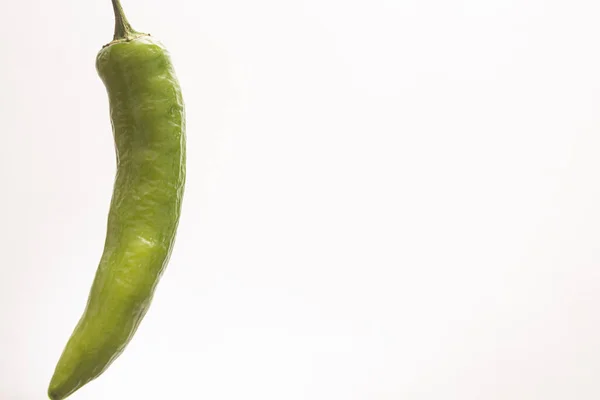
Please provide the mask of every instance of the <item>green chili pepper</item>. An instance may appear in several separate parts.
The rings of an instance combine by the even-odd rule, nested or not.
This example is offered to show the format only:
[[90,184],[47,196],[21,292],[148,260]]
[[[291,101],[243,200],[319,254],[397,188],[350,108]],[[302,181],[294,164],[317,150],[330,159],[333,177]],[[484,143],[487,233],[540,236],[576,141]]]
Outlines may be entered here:
[[54,400],[64,399],[87,383],[101,375],[122,352],[134,335],[150,304],[156,286],[168,262],[173,246],[180,213],[185,181],[185,113],[181,91],[168,53],[163,45],[146,34],[136,32],[128,22],[118,0],[112,0],[116,20],[114,40],[102,48],[97,57],[97,70],[107,89],[117,158],[117,172],[108,220],[106,239],[103,252],[84,312],[67,344],[57,365],[48,390],[49,397]]

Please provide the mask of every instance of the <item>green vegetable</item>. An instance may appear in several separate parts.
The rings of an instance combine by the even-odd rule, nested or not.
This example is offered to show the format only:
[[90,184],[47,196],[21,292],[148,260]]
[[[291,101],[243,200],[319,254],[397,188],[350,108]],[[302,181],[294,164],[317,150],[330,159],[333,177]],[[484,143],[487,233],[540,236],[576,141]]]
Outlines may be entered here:
[[131,339],[148,309],[156,286],[168,262],[173,246],[179,219],[185,180],[185,111],[180,87],[167,51],[161,44],[148,35],[133,30],[124,15],[119,0],[112,0],[116,19],[114,40],[102,48],[97,57],[97,70],[107,89],[117,157],[117,172],[108,220],[107,233],[104,249],[84,312],[67,344],[57,365],[48,390],[49,397],[54,400],[64,399],[87,383],[101,375],[122,352]]

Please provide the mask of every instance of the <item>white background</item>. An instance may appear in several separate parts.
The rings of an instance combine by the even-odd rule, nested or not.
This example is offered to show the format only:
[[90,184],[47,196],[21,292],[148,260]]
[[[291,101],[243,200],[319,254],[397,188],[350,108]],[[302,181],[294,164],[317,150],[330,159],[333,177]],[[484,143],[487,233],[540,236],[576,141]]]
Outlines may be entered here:
[[[188,115],[188,182],[176,248],[152,307],[130,346],[103,376],[73,395],[72,399],[341,400],[590,400],[600,398],[600,135],[600,4],[591,1],[513,0],[218,0],[124,0],[124,7],[135,29],[150,32],[170,49],[184,92]],[[115,168],[106,92],[93,66],[98,49],[112,38],[113,18],[109,0],[5,2],[0,25],[0,115],[2,124],[0,154],[0,247],[0,399],[9,400],[42,399],[60,353],[84,307],[102,248]]]

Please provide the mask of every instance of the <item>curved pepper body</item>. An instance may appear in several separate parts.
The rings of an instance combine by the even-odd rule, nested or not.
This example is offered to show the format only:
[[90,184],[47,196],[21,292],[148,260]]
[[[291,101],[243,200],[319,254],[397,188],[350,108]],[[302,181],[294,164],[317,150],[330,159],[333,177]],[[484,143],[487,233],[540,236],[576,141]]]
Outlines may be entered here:
[[181,90],[167,51],[161,44],[145,34],[131,40],[117,40],[106,46],[98,53],[96,67],[107,89],[117,158],[117,170],[107,227],[107,234],[104,249],[84,312],[65,348],[53,375],[48,393],[53,400],[63,399],[99,375],[119,356],[131,339],[149,307],[157,284],[168,262],[174,242],[180,214],[185,180],[185,113]]

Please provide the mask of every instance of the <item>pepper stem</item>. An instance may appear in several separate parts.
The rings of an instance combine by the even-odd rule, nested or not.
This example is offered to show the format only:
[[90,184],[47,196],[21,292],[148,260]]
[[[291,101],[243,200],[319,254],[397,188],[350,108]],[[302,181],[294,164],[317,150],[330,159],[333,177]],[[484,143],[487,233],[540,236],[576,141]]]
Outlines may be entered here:
[[124,39],[128,40],[132,39],[134,35],[139,34],[138,32],[134,30],[128,21],[124,13],[123,9],[121,5],[120,0],[112,0],[112,2],[115,18],[115,25],[114,40]]

